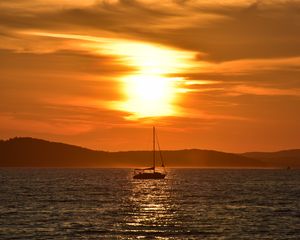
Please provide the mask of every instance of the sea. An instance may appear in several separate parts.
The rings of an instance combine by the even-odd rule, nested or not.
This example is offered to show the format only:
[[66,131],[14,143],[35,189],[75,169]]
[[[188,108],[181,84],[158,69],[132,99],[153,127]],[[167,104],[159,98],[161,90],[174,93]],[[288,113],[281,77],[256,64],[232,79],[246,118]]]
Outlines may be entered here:
[[300,239],[300,170],[263,170],[255,169],[249,170],[233,169],[168,169],[167,179],[161,180],[133,180],[133,169],[27,169],[15,169],[0,169],[0,239],[56,239],[209,239]]

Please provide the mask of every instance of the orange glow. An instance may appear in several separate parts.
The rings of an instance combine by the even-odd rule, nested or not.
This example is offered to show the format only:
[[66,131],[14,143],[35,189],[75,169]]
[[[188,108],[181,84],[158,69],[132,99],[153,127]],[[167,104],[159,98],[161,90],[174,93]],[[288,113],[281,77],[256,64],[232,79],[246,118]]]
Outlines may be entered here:
[[170,78],[153,75],[142,75],[136,75],[130,76],[123,78],[125,84],[124,89],[127,95],[128,99],[126,102],[120,104],[121,108],[122,109],[132,113],[137,117],[148,117],[157,116],[174,115],[176,110],[172,103],[176,96],[176,83],[174,79]]
[[140,0],[132,1],[110,0],[46,0],[16,1],[1,1],[0,48],[0,140],[20,136],[27,136],[69,143],[95,149],[114,151],[140,150],[149,149],[147,141],[141,140],[147,137],[149,126],[154,125],[161,129],[162,149],[188,149],[192,148],[213,149],[228,152],[274,151],[300,147],[300,50],[299,11],[300,1],[244,1],[240,0],[218,1],[169,1]]
[[196,65],[194,60],[196,53],[191,51],[185,51],[174,49],[158,44],[153,44],[125,39],[96,37],[84,35],[67,34],[43,32],[36,32],[28,31],[24,34],[76,40],[84,41],[76,44],[83,49],[88,49],[94,53],[114,56],[118,57],[121,63],[136,69],[131,75],[123,76],[119,78],[124,87],[121,91],[128,98],[124,101],[112,102],[108,107],[127,112],[132,114],[129,119],[133,119],[149,117],[169,116],[180,115],[181,113],[175,105],[175,101],[180,93],[185,93],[191,91],[183,87],[191,82],[181,77],[172,77],[169,75],[186,72]]
[[120,78],[124,84],[124,90],[127,100],[116,104],[116,107],[122,110],[132,113],[134,118],[152,117],[178,115],[179,113],[174,104],[178,94],[180,92],[179,83],[185,79],[178,77],[170,77],[168,75],[185,71],[187,68],[192,66],[192,59],[195,53],[181,51],[143,43],[127,42],[122,43],[116,43],[111,46],[114,52],[120,55],[126,59],[127,63],[137,69],[135,73],[131,75]]

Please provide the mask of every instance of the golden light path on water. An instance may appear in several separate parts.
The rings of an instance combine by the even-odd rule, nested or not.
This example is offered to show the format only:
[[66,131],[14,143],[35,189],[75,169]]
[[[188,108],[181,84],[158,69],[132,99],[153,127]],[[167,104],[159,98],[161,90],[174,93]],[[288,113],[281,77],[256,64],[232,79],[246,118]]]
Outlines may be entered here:
[[[152,234],[165,234],[169,232],[176,233],[180,228],[180,222],[176,218],[175,212],[177,207],[175,203],[171,200],[177,197],[172,192],[172,187],[173,183],[171,179],[167,179],[163,181],[148,180],[150,181],[130,181],[129,188],[131,191],[131,195],[128,200],[128,202],[132,209],[132,214],[126,217],[124,222],[126,226],[126,231],[131,232],[135,232],[142,235],[139,238],[145,238]],[[170,176],[174,176],[172,172]],[[132,178],[130,174],[129,178]],[[168,237],[163,239],[169,239]],[[143,232],[141,233],[141,228]]]

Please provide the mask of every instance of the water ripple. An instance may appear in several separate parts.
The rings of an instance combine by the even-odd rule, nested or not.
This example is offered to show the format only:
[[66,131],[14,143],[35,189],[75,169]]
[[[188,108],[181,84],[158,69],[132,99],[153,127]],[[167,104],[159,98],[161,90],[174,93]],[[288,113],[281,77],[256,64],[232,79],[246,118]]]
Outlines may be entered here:
[[131,170],[122,169],[0,169],[0,176],[0,239],[300,239],[300,205],[299,201],[300,191],[300,171],[266,170],[203,170],[171,169],[166,180],[133,180]]

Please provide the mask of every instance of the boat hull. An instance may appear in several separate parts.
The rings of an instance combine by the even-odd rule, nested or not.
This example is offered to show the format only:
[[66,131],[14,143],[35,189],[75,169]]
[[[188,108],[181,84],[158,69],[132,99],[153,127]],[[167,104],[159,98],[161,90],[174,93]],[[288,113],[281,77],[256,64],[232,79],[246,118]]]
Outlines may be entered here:
[[139,173],[133,176],[134,179],[164,179],[166,175],[166,174],[161,173],[157,172],[153,173]]

